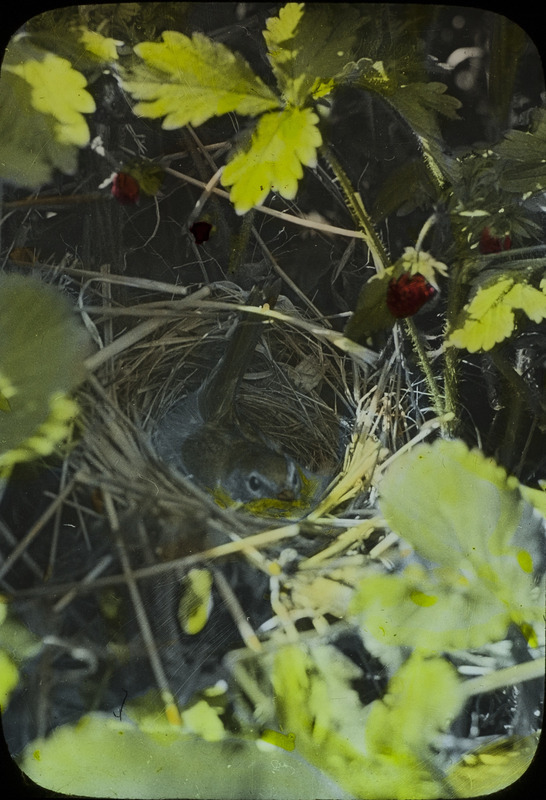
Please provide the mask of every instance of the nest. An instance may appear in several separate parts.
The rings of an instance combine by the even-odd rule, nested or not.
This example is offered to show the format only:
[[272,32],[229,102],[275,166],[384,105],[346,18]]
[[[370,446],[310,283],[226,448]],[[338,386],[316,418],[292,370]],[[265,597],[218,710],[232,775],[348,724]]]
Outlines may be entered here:
[[[346,557],[346,546],[332,549],[332,538],[323,536],[321,513],[305,523],[310,508],[320,502],[320,491],[340,473],[357,417],[362,420],[369,403],[355,401],[367,388],[364,372],[331,344],[310,332],[321,329],[282,297],[276,309],[288,322],[264,322],[264,335],[238,393],[238,411],[259,432],[316,477],[305,508],[269,509],[263,514],[251,508],[222,507],[210,494],[164,465],[153,450],[151,434],[154,425],[175,401],[198,386],[223,350],[247,295],[231,282],[205,287],[174,298],[163,286],[146,280],[146,293],[117,277],[97,285],[98,278],[79,284],[76,269],[67,288],[78,291],[83,320],[100,347],[88,360],[89,377],[75,395],[81,411],[73,441],[61,467],[58,487],[50,508],[56,511],[56,530],[38,529],[26,552],[50,577],[46,586],[27,574],[21,561],[17,575],[18,599],[14,609],[41,637],[55,630],[57,647],[49,652],[53,663],[76,648],[88,654],[94,670],[82,684],[80,669],[74,669],[76,700],[66,697],[66,672],[40,704],[49,710],[38,723],[29,717],[22,740],[45,734],[65,712],[68,722],[94,707],[109,709],[119,701],[120,685],[135,695],[154,690],[172,715],[199,690],[235,673],[225,657],[244,646],[245,656],[259,653],[266,641],[289,630],[322,625],[326,615],[343,616],[344,597],[333,596],[319,601],[310,577],[326,573],[332,558]],[[200,625],[182,616],[181,605],[191,571],[211,575],[212,610]],[[359,544],[350,559],[355,581],[367,561]],[[299,560],[318,558],[316,569],[297,575]],[[44,664],[29,667],[34,684],[42,685]],[[366,494],[361,475],[353,483],[353,496]],[[88,690],[103,685],[94,706],[89,705]],[[278,576],[284,571],[293,573],[283,589]],[[372,448],[370,466],[377,461],[377,449]],[[13,713],[24,713],[14,700]],[[74,530],[69,537],[64,533],[65,524]],[[193,680],[181,677],[189,671]]]

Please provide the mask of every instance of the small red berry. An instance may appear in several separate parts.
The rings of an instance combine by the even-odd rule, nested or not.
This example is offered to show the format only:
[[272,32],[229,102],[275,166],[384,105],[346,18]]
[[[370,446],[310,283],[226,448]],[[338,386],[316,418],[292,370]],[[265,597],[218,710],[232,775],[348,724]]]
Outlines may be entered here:
[[136,204],[139,198],[140,188],[138,181],[128,173],[120,172],[114,176],[112,184],[112,194],[118,202],[124,205],[129,205]]
[[481,233],[479,245],[479,249],[482,254],[498,253],[507,250],[511,249],[511,239],[509,235],[499,237],[492,235],[489,228],[485,227]]
[[417,312],[435,293],[435,289],[426,280],[422,274],[411,274],[406,272],[397,278],[393,278],[389,283],[387,294],[386,303],[389,310],[392,315],[397,318],[403,318],[411,316]]
[[207,241],[208,241],[212,228],[212,224],[204,220],[199,220],[193,224],[190,228],[190,232],[193,234],[196,244],[200,245]]

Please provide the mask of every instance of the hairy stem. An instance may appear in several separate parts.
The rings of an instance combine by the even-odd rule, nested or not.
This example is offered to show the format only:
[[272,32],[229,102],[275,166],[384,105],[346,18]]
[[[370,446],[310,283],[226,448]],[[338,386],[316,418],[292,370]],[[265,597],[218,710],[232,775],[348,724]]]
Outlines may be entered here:
[[376,269],[380,273],[390,265],[390,258],[384,247],[359,194],[352,185],[350,180],[338,161],[329,148],[323,146],[321,153],[338,180],[346,199],[348,209],[358,227],[363,231],[366,243],[371,253]]

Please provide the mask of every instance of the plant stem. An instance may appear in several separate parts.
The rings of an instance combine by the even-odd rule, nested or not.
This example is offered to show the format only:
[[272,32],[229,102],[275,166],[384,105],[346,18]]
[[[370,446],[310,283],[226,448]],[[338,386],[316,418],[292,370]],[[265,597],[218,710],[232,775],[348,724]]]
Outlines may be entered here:
[[338,161],[329,148],[323,146],[321,153],[338,180],[347,201],[348,210],[359,228],[363,231],[366,243],[371,253],[377,272],[380,273],[390,265],[390,259],[364,205],[359,193],[354,190],[350,180]]
[[538,658],[533,660],[498,670],[489,674],[467,680],[462,685],[463,694],[467,697],[493,691],[504,687],[543,677],[544,673],[544,665],[542,659]]
[[427,384],[428,390],[435,412],[438,417],[442,417],[446,412],[446,407],[430,365],[428,355],[420,339],[413,319],[407,318],[405,321],[406,330],[411,340],[413,348],[417,356]]

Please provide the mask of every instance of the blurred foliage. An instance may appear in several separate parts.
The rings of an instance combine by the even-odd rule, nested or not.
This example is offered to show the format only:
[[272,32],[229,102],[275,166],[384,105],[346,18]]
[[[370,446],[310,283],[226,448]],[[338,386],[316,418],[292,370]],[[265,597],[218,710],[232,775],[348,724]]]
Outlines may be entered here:
[[538,642],[531,625],[541,623],[544,611],[541,593],[534,580],[534,573],[542,568],[543,553],[540,538],[536,533],[538,523],[518,481],[478,450],[471,450],[460,440],[439,440],[431,445],[421,444],[396,459],[381,480],[379,505],[391,529],[410,542],[418,557],[417,563],[408,565],[400,575],[372,575],[362,583],[353,602],[353,612],[362,612],[362,622],[379,640],[394,645],[416,647],[433,652],[479,647],[486,642],[504,639],[510,623],[514,623],[523,628],[532,647]]
[[0,410],[0,470],[8,469],[15,463],[50,454],[68,434],[77,411],[77,405],[66,396],[85,376],[83,361],[90,351],[90,340],[68,300],[56,289],[33,279],[14,274],[1,274],[0,279],[0,335],[2,342],[0,357],[0,395],[3,404]]

